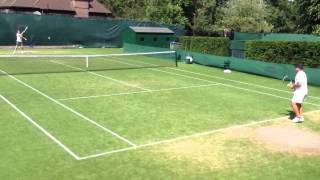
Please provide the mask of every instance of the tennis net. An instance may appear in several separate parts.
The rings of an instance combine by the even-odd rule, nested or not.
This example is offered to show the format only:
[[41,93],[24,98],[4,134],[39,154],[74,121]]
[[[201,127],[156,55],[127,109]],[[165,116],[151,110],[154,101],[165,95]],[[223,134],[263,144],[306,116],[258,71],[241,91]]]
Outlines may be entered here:
[[177,66],[177,60],[175,51],[164,51],[162,52],[132,53],[122,54],[91,55],[0,55],[0,75],[7,75],[28,74],[49,73],[72,72],[97,71],[111,70],[132,69],[145,68],[168,67],[172,67]]

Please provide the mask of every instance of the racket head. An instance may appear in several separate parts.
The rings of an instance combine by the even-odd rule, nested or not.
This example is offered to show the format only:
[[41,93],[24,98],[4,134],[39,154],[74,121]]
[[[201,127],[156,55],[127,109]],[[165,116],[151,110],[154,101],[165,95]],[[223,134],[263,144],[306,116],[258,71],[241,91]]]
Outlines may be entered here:
[[27,31],[29,27],[26,25],[18,25],[17,29],[21,32],[26,32]]

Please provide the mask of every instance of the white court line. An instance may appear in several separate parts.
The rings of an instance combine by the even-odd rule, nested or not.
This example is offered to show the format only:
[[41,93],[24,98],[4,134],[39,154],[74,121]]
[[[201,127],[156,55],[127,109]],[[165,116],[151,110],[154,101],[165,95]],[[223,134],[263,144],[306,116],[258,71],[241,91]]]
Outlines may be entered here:
[[[189,73],[198,75],[211,78],[219,79],[242,84],[253,86],[267,89],[276,91],[281,92],[292,94],[292,92],[290,91],[283,90],[275,88],[273,88],[265,86],[252,83],[250,83],[234,80],[226,78],[221,78],[223,77],[209,75],[201,73],[191,71],[187,70],[177,69],[173,68],[169,68],[169,69],[173,69],[177,71],[180,71]],[[315,99],[320,99],[320,97],[311,96],[307,96]]]
[[0,73],[1,72],[5,74],[9,77],[21,84],[29,88],[39,94],[43,96],[53,102],[59,105],[65,109],[80,117],[85,120],[94,125],[109,133],[127,143],[134,147],[137,145],[135,144],[129,140],[123,137],[111,130],[103,126],[89,118],[82,114],[78,112],[66,105],[52,98],[44,93],[33,87],[15,77],[0,69]]
[[76,160],[80,160],[80,157],[77,155],[65,145],[61,142],[55,137],[46,130],[40,125],[37,123],[30,117],[22,111],[15,105],[12,103],[6,98],[0,94],[0,98],[2,99],[16,111],[22,116],[26,119],[37,128],[42,132],[49,138],[64,150],[70,155],[76,159]]
[[106,79],[119,83],[123,85],[139,89],[146,91],[150,90],[151,89],[144,88],[131,84],[127,83],[123,81],[112,78],[108,76],[102,75],[91,71],[87,71],[83,69],[69,65],[62,63],[54,61],[50,61],[53,63],[68,67],[73,69],[83,71],[81,72],[86,72],[93,75]]
[[75,97],[60,99],[57,100],[61,101],[75,100],[84,99],[96,98],[105,97],[119,96],[124,95],[141,94],[146,93],[161,92],[170,91],[178,90],[189,89],[205,87],[215,86],[219,85],[215,83],[215,84],[200,85],[196,86],[190,86],[174,88],[160,89],[156,90],[140,91],[131,92],[119,93],[109,94],[101,95],[91,96]]
[[[250,89],[244,88],[239,87],[227,84],[217,82],[209,80],[199,78],[186,75],[170,72],[157,69],[151,69],[149,70],[157,71],[165,73],[174,75],[183,77],[187,77],[191,79],[194,79],[207,82],[216,83],[223,86],[230,87],[235,89],[239,89],[245,91],[254,93],[259,94],[265,95],[282,99],[288,100],[292,101],[290,100],[292,99],[276,95],[269,93],[262,92]],[[306,102],[303,104],[307,104],[315,106],[320,107],[320,105],[312,103]]]
[[[91,155],[82,157],[80,157],[80,160],[86,160],[114,154],[122,152],[124,152],[141,149],[144,148],[151,147],[163,144],[174,143],[172,142],[180,141],[193,138],[205,136],[217,133],[235,129],[243,127],[248,127],[252,126],[266,123],[278,120],[281,120],[285,118],[288,118],[288,116],[283,116],[285,117],[280,117],[272,119],[265,120],[253,122],[245,124],[240,125],[236,125],[229,127],[218,129],[213,130],[199,133],[196,133],[191,135],[183,136],[171,139],[149,143],[141,145],[139,145],[135,147],[124,148],[112,151],[105,152]],[[320,110],[316,110],[314,111],[307,112],[304,114],[309,114],[317,112],[320,112]]]
[[[186,72],[189,73],[203,76],[212,78],[225,80],[227,81],[239,83],[262,88],[276,91],[281,92],[292,94],[292,92],[278,89],[265,86],[255,84],[251,83],[248,83],[240,81],[228,79],[227,78],[217,77],[200,73],[190,71],[186,70],[184,70],[176,68],[169,68],[167,69],[172,69],[178,71]],[[138,67],[140,65],[130,63],[115,61],[113,62],[116,62],[121,63],[129,65],[133,65]],[[114,59],[126,60],[130,60],[131,61],[130,59],[125,59],[117,57],[111,57]],[[153,65],[155,64],[144,62],[139,62],[141,61],[137,62],[140,63],[149,65]],[[319,97],[311,96],[307,96],[314,99],[320,99]],[[311,103],[310,102],[309,104],[314,105],[316,104]],[[225,83],[219,83],[222,85]],[[318,106],[320,106],[320,105],[315,105]],[[151,68],[150,70],[152,70]]]
[[[284,97],[276,95],[269,93],[262,92],[254,90],[231,85],[217,82],[216,81],[208,80],[191,76],[175,73],[158,69],[150,69],[148,70],[156,71],[164,73],[178,76],[187,78],[192,79],[198,80],[211,83],[216,83],[216,84],[241,90],[254,93],[259,94],[270,96],[282,99],[288,100],[292,101],[290,100],[292,99]],[[318,104],[311,103],[307,102],[304,103],[307,104],[315,106],[320,107],[320,105]],[[118,63],[123,63],[129,65],[133,65],[137,66],[139,65],[129,63],[127,62],[120,62]],[[176,68],[168,68],[170,69],[177,70]],[[141,63],[145,64],[149,64],[151,63],[146,63],[142,62]],[[113,58],[116,59],[122,59],[120,58]],[[128,59],[124,59],[122,60],[126,60]],[[116,61],[114,60],[114,62],[118,62]]]

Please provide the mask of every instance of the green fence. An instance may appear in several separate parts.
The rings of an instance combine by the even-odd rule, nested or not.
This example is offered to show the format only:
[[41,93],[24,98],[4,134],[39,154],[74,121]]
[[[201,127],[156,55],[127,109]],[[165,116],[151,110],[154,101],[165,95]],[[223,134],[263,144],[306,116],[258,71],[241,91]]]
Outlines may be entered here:
[[234,38],[234,40],[239,41],[258,40],[262,40],[281,41],[320,41],[320,37],[319,36],[304,34],[298,34],[280,33],[248,33],[236,32]]
[[[293,65],[289,64],[281,64],[265,62],[255,60],[235,58],[234,57],[218,56],[200,53],[194,52],[189,52],[182,50],[177,50],[177,55],[179,60],[185,60],[187,55],[191,55],[196,63],[207,66],[211,66],[221,68],[223,68],[226,62],[229,62],[232,70],[264,76],[273,78],[278,79],[282,79],[286,76],[288,76],[288,79],[294,79],[295,75],[295,70]],[[151,52],[168,51],[169,49],[145,46],[133,44],[124,44],[124,52]],[[313,85],[320,86],[320,69],[310,68],[305,68],[306,74],[307,72],[309,84]]]
[[[191,54],[193,57],[195,62],[202,65],[218,67],[219,68],[223,68],[225,63],[229,62],[232,70],[254,74],[269,77],[279,79],[283,79],[286,75],[290,79],[294,79],[295,73],[294,66],[289,64],[279,64],[259,61],[253,60],[236,58],[232,57],[217,56],[205,54],[197,53],[190,53],[183,51],[179,51],[178,53],[181,59],[185,59],[186,55]],[[320,69],[306,68],[305,70],[308,76],[309,84],[314,85],[320,86]]]
[[124,52],[127,53],[135,53],[152,52],[156,52],[171,51],[170,49],[166,48],[159,47],[155,47],[140,45],[128,43],[124,43],[123,48]]
[[315,42],[320,41],[320,37],[319,36],[303,34],[295,34],[277,33],[268,33],[263,36],[262,40],[269,41],[304,41]]
[[177,35],[184,35],[184,27],[178,26],[161,24],[153,22],[136,21],[109,19],[100,18],[94,19],[79,19],[68,16],[60,15],[41,15],[10,13],[0,13],[0,45],[5,46],[15,44],[15,34],[18,29],[28,26],[29,28],[25,35],[29,40],[25,43],[30,46],[37,45],[80,45],[88,47],[122,47],[121,32],[129,26],[152,27],[168,27],[177,33]]

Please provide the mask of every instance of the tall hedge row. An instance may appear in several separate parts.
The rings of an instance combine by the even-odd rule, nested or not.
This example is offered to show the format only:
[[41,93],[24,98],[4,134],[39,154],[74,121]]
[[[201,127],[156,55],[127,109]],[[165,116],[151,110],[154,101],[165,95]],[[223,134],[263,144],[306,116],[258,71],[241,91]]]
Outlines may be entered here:
[[218,37],[204,37],[184,36],[179,38],[182,43],[182,46],[183,50],[191,51],[196,52],[221,56],[230,56],[230,50],[229,52],[230,45],[230,41],[228,38]]
[[298,64],[303,64],[310,67],[315,67],[320,65],[320,42],[293,41],[246,41],[246,57],[250,59],[255,59],[263,61],[271,62],[275,63]]

